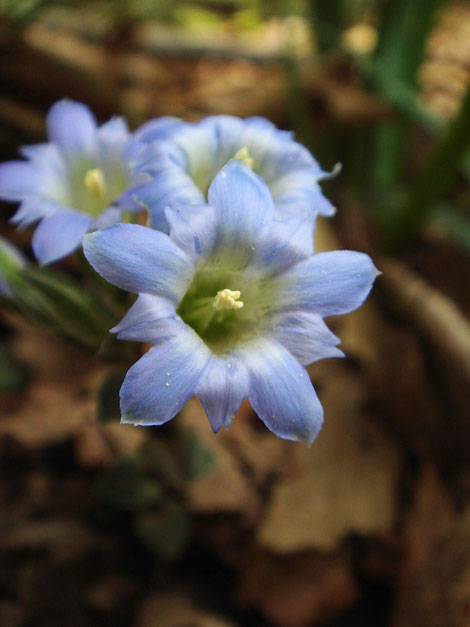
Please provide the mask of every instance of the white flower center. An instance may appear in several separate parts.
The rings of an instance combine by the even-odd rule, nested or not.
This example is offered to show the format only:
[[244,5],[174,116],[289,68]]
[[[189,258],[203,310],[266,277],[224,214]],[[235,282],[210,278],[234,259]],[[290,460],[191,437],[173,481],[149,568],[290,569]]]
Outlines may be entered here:
[[241,293],[239,290],[233,291],[227,288],[218,291],[212,306],[217,310],[227,309],[228,310],[236,310],[240,309],[244,306],[243,302],[239,300]]

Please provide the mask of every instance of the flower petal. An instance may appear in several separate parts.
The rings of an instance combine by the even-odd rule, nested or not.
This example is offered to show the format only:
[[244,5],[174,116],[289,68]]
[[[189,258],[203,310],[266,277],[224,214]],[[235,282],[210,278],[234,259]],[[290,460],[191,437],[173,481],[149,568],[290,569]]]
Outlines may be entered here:
[[295,215],[306,213],[313,219],[319,214],[328,217],[333,216],[336,212],[336,208],[332,204],[323,194],[318,182],[320,174],[312,170],[298,170],[287,173],[276,180],[270,186],[280,217],[284,216]]
[[105,165],[111,163],[116,163],[122,157],[127,144],[131,136],[126,122],[124,118],[117,116],[109,120],[97,129],[97,134],[100,162]]
[[21,155],[27,159],[31,160],[33,164],[47,171],[53,178],[63,184],[58,186],[62,189],[64,185],[63,179],[67,177],[67,164],[57,145],[51,142],[38,144],[22,146],[20,150]]
[[174,131],[181,127],[186,122],[182,122],[179,118],[171,116],[164,116],[159,118],[153,119],[146,122],[137,129],[134,134],[137,139],[146,143],[158,140],[159,141],[166,139],[172,135]]
[[215,211],[211,206],[186,205],[165,208],[165,216],[169,226],[170,237],[177,245],[189,255],[195,264],[199,256],[209,250],[213,244],[216,232],[216,226]]
[[213,356],[208,367],[199,381],[195,390],[195,394],[200,400],[208,417],[214,433],[218,432],[223,424],[228,428],[242,402],[248,395],[248,373],[242,362],[236,358],[223,359]]
[[329,329],[320,315],[303,311],[301,312],[288,312],[274,317],[271,324],[273,336],[303,365],[307,365],[321,359],[333,357],[344,357],[343,352],[336,346],[341,342]]
[[152,228],[168,232],[168,224],[164,212],[165,208],[170,204],[200,205],[205,202],[203,195],[195,185],[191,178],[183,170],[173,167],[157,175],[148,183],[135,190],[135,196],[140,204],[150,209],[150,218]]
[[372,261],[368,255],[352,251],[334,251],[332,252],[320,253],[286,271],[283,275],[283,286],[278,296],[281,310],[297,310],[302,309],[317,313],[323,316],[344,314],[352,311],[357,308],[363,303],[370,291],[375,279],[379,274]]
[[311,220],[303,216],[281,221],[276,220],[269,223],[263,231],[255,247],[253,262],[263,268],[268,268],[273,275],[310,257],[313,253],[313,226]]
[[92,156],[96,154],[97,150],[97,127],[95,119],[93,115],[88,107],[80,103],[68,100],[61,100],[53,105],[48,114],[46,122],[49,136],[52,141],[58,144],[63,153],[68,159],[72,159],[82,156]]
[[18,225],[19,228],[26,228],[38,220],[46,217],[62,209],[62,206],[52,201],[36,198],[38,197],[30,197],[23,200],[15,215],[9,220],[14,224]]
[[243,352],[243,360],[248,369],[250,381],[249,401],[260,418],[271,431],[281,438],[304,442],[311,444],[319,433],[323,422],[323,410],[306,371],[288,351],[274,340],[265,339],[254,344]]
[[79,247],[84,233],[91,227],[93,220],[90,216],[74,211],[60,210],[43,219],[36,229],[32,239],[32,247],[35,255],[41,265],[47,264],[55,261],[69,254]]
[[195,388],[210,359],[210,352],[196,334],[188,327],[181,322],[177,333],[168,341],[153,347],[131,368],[127,374],[120,392],[122,418],[122,422],[137,425],[160,425],[174,417],[194,393]]
[[274,204],[268,188],[262,179],[255,174],[240,160],[234,159],[221,169],[208,189],[208,203],[215,207],[219,224],[220,245],[229,246],[240,246],[247,249],[251,249],[256,246],[258,235],[266,223],[270,221],[274,212]]
[[96,271],[108,281],[122,289],[135,293],[145,293],[158,295],[175,303],[179,302],[194,271],[190,258],[165,234],[137,224],[116,224],[87,235],[84,239],[84,251],[87,258]]
[[44,171],[38,166],[31,163],[20,161],[11,161],[0,164],[0,196],[3,200],[12,201],[22,200],[30,196],[40,195],[46,191],[46,186],[47,182],[44,176]]
[[135,302],[123,318],[115,327],[110,330],[111,334],[116,332],[118,339],[152,343],[158,343],[168,338],[170,325],[175,323],[176,317],[174,304],[167,300],[150,294],[140,294]]

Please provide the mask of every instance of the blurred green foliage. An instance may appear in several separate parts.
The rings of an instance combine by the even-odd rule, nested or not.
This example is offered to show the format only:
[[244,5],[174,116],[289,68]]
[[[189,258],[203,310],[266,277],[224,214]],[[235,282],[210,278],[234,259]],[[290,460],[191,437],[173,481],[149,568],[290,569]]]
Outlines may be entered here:
[[190,536],[191,520],[185,506],[185,488],[187,483],[207,472],[213,464],[213,458],[195,433],[184,427],[177,432],[176,444],[160,440],[158,430],[153,432],[157,436],[146,441],[135,456],[118,459],[115,464],[104,470],[98,478],[94,487],[94,493],[97,498],[108,506],[128,513],[136,536],[149,551],[159,557],[169,561],[177,560],[184,551]]

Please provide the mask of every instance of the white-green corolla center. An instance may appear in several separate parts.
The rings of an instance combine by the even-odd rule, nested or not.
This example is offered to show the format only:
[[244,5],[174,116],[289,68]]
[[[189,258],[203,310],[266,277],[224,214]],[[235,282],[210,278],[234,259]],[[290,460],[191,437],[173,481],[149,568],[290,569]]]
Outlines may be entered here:
[[107,208],[125,191],[128,184],[128,173],[120,163],[112,167],[103,168],[94,166],[91,162],[77,163],[71,168],[66,193],[65,204],[79,211],[96,217]]
[[199,189],[207,196],[207,192],[210,185],[214,178],[221,168],[227,164],[231,159],[240,159],[251,169],[260,174],[258,161],[245,145],[235,153],[231,153],[223,152],[215,157],[212,155],[205,156],[199,152],[194,155],[189,155],[187,171]]
[[[255,276],[250,270],[248,263],[228,255],[225,259],[218,256],[204,262],[198,269],[184,297],[177,308],[177,312],[186,324],[192,328],[215,354],[223,355],[265,332],[276,306],[279,280],[271,276]],[[233,289],[240,286],[243,290]]]

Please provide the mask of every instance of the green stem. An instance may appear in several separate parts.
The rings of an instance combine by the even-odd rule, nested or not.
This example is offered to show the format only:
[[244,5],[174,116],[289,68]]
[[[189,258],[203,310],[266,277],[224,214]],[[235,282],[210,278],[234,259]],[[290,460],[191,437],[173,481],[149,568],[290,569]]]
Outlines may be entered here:
[[403,208],[395,213],[394,219],[387,224],[386,243],[387,249],[392,250],[404,245],[408,241],[419,226],[427,217],[434,204],[449,187],[455,178],[460,161],[464,157],[470,146],[470,86],[462,102],[460,111],[450,125],[447,131],[435,147],[418,176],[408,202]]

